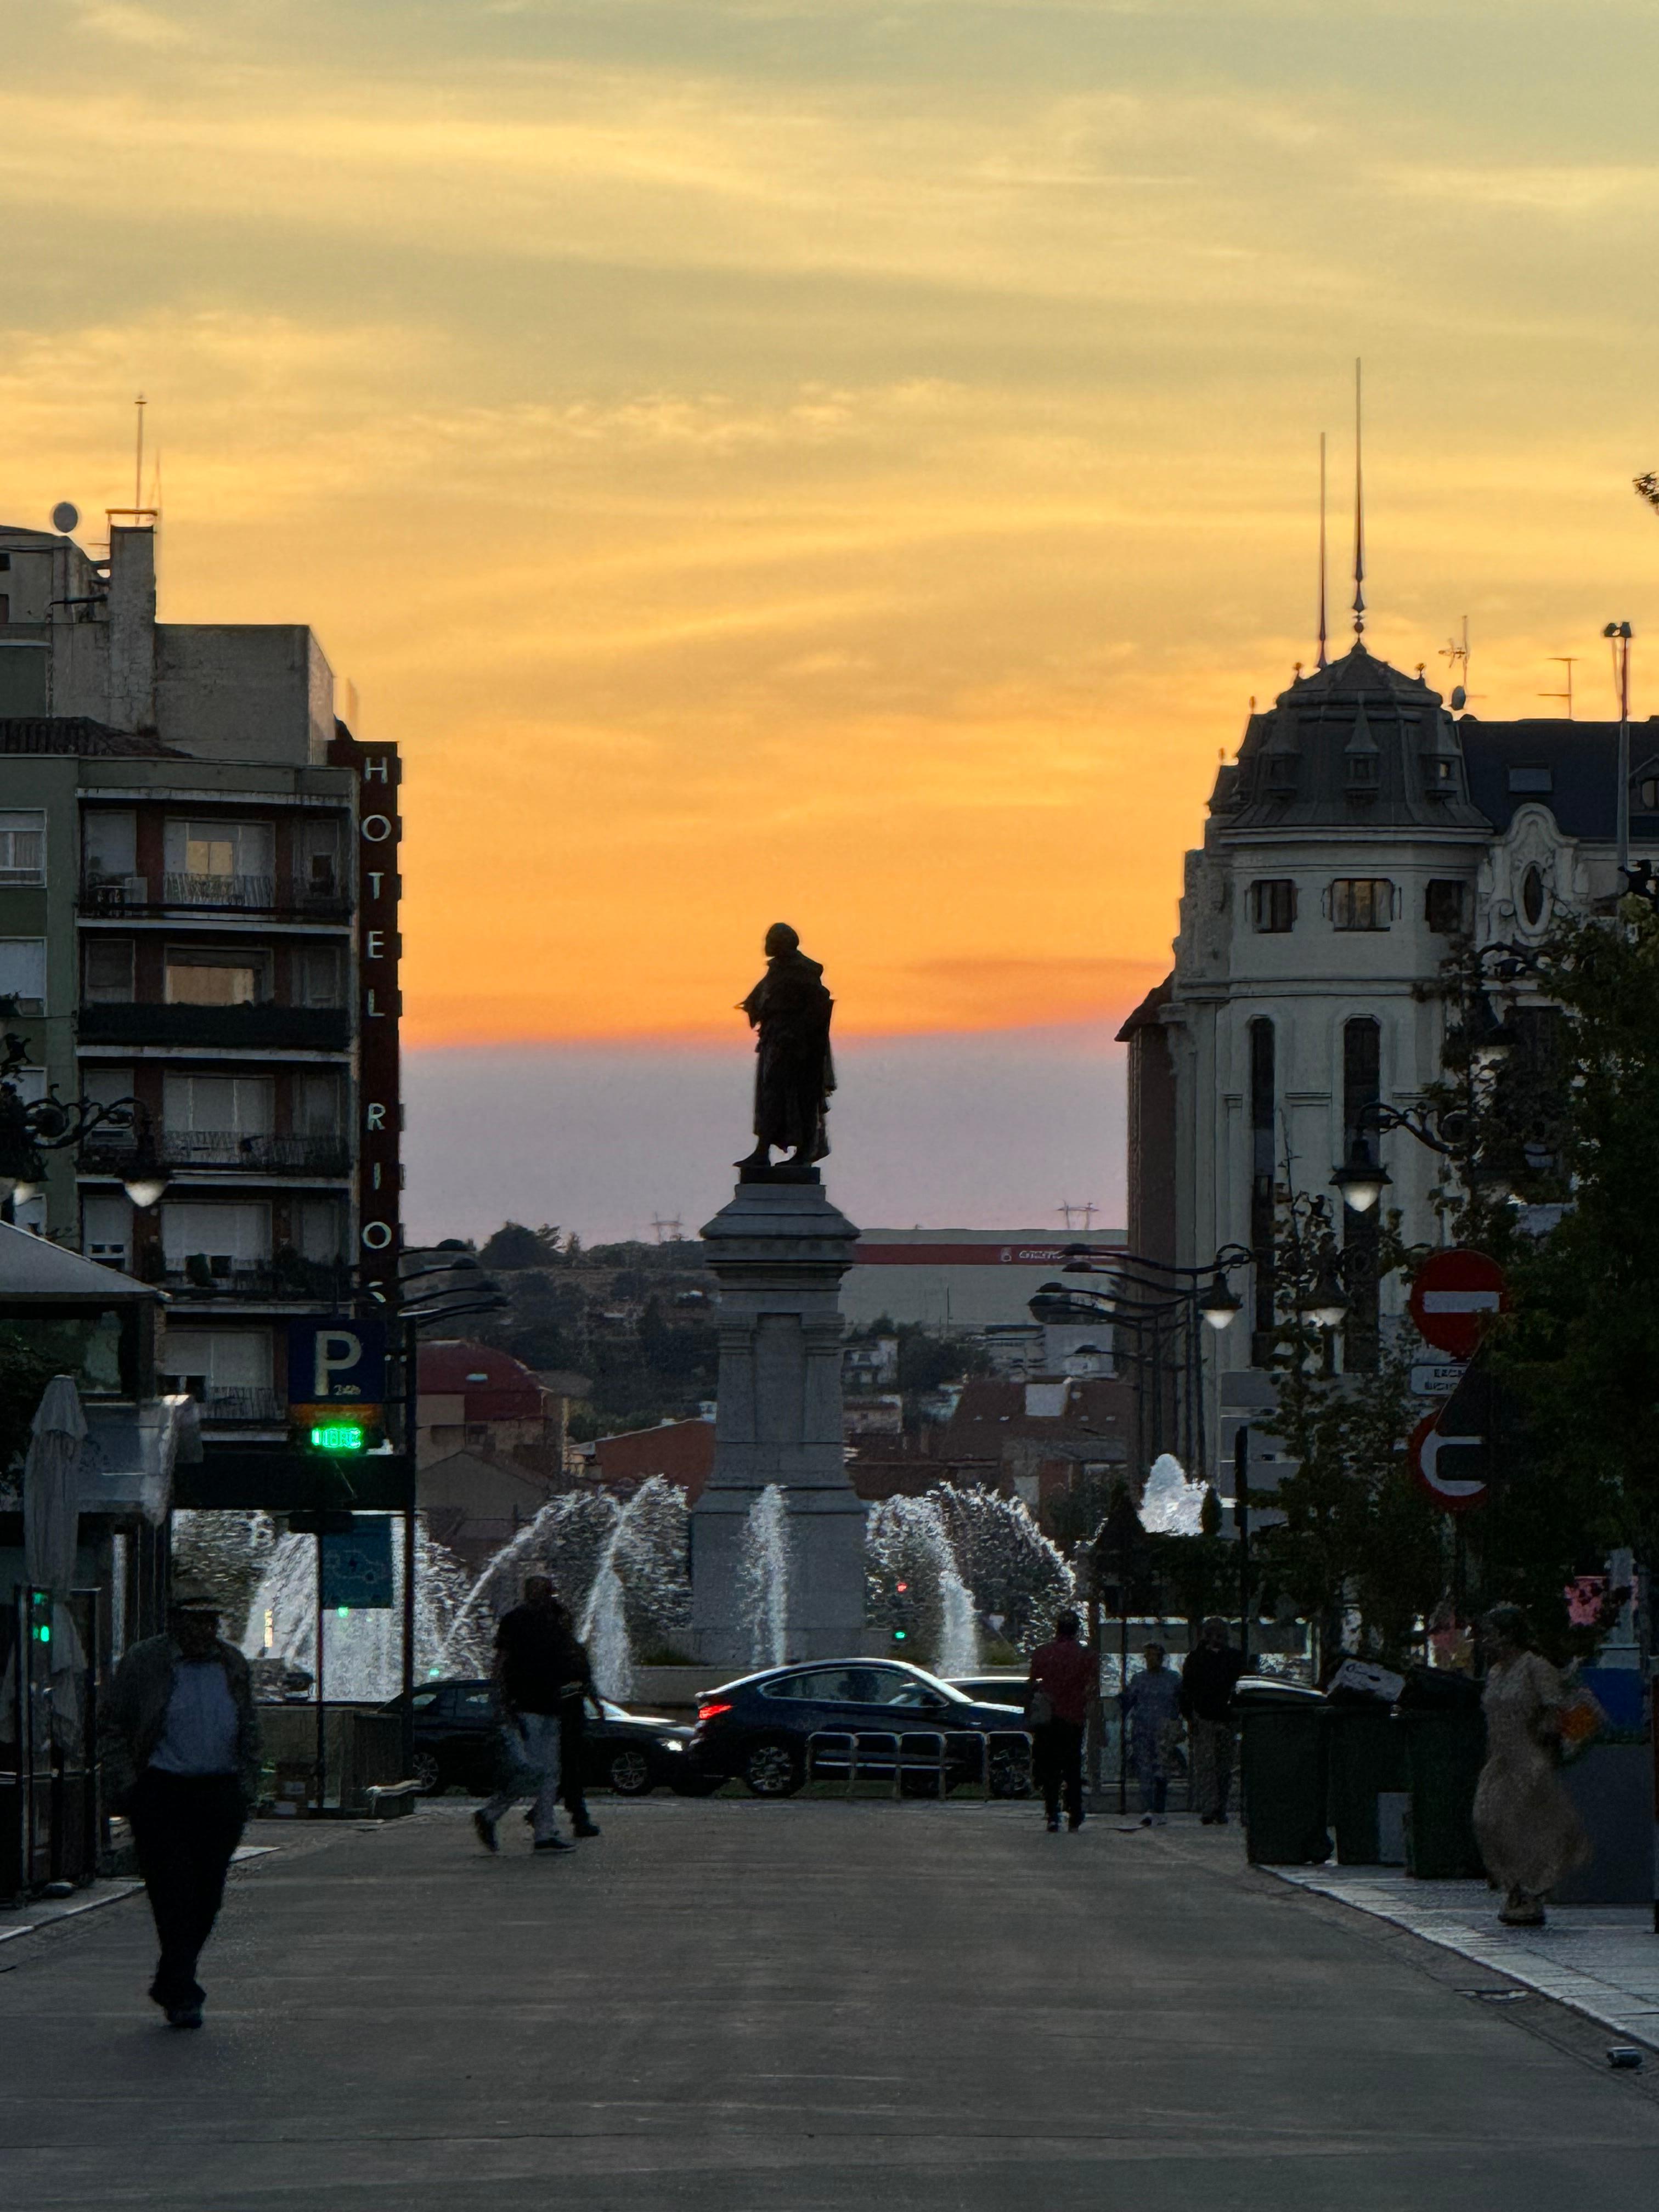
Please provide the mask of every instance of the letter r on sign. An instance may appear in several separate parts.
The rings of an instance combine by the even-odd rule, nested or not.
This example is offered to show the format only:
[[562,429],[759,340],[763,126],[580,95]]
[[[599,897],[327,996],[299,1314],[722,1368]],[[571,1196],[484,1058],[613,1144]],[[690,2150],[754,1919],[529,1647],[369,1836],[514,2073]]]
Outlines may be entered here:
[[331,1398],[334,1377],[356,1366],[362,1359],[363,1348],[361,1338],[350,1331],[319,1330],[315,1339],[313,1399],[325,1403]]

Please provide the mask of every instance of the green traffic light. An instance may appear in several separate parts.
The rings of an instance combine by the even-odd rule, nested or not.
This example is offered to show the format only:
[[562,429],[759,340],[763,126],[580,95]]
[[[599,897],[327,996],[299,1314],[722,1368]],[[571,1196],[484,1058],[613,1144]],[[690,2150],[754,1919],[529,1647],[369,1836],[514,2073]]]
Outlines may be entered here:
[[362,1451],[366,1447],[365,1431],[361,1425],[340,1422],[313,1426],[309,1432],[310,1445],[313,1449],[337,1454]]
[[896,1643],[901,1643],[907,1640],[908,1632],[902,1628],[896,1628],[892,1632],[893,1640]]

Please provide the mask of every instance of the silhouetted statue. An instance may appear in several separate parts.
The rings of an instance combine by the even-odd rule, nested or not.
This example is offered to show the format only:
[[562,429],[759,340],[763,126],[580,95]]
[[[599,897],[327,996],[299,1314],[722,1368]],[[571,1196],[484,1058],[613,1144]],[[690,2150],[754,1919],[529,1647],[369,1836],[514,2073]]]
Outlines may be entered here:
[[823,966],[801,952],[796,931],[781,922],[769,927],[764,943],[768,971],[740,1006],[758,1033],[754,1128],[757,1141],[754,1152],[737,1165],[747,1170],[766,1170],[773,1147],[790,1152],[779,1168],[805,1170],[829,1153],[825,1118],[835,1078],[829,1041],[834,1000],[822,981]]

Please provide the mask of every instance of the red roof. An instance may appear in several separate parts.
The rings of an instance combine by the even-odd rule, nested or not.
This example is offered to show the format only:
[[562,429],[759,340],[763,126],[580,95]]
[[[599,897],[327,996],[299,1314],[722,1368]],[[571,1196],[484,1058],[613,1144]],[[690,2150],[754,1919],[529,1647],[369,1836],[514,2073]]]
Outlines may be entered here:
[[655,1427],[599,1438],[594,1446],[596,1468],[605,1482],[641,1481],[661,1474],[684,1488],[692,1502],[700,1495],[714,1469],[715,1436],[713,1422],[699,1419],[665,1422]]
[[544,1389],[534,1372],[503,1351],[464,1340],[440,1340],[421,1345],[419,1358],[419,1383],[422,1395],[464,1396],[467,1422],[538,1419],[544,1413]]

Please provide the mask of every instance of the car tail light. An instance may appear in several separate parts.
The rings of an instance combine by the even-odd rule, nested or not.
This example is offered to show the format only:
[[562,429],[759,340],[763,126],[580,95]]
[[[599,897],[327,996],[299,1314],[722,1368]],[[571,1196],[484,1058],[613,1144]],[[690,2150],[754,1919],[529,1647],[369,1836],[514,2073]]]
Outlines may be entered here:
[[732,1711],[732,1705],[729,1702],[712,1702],[698,1705],[697,1716],[700,1723]]

